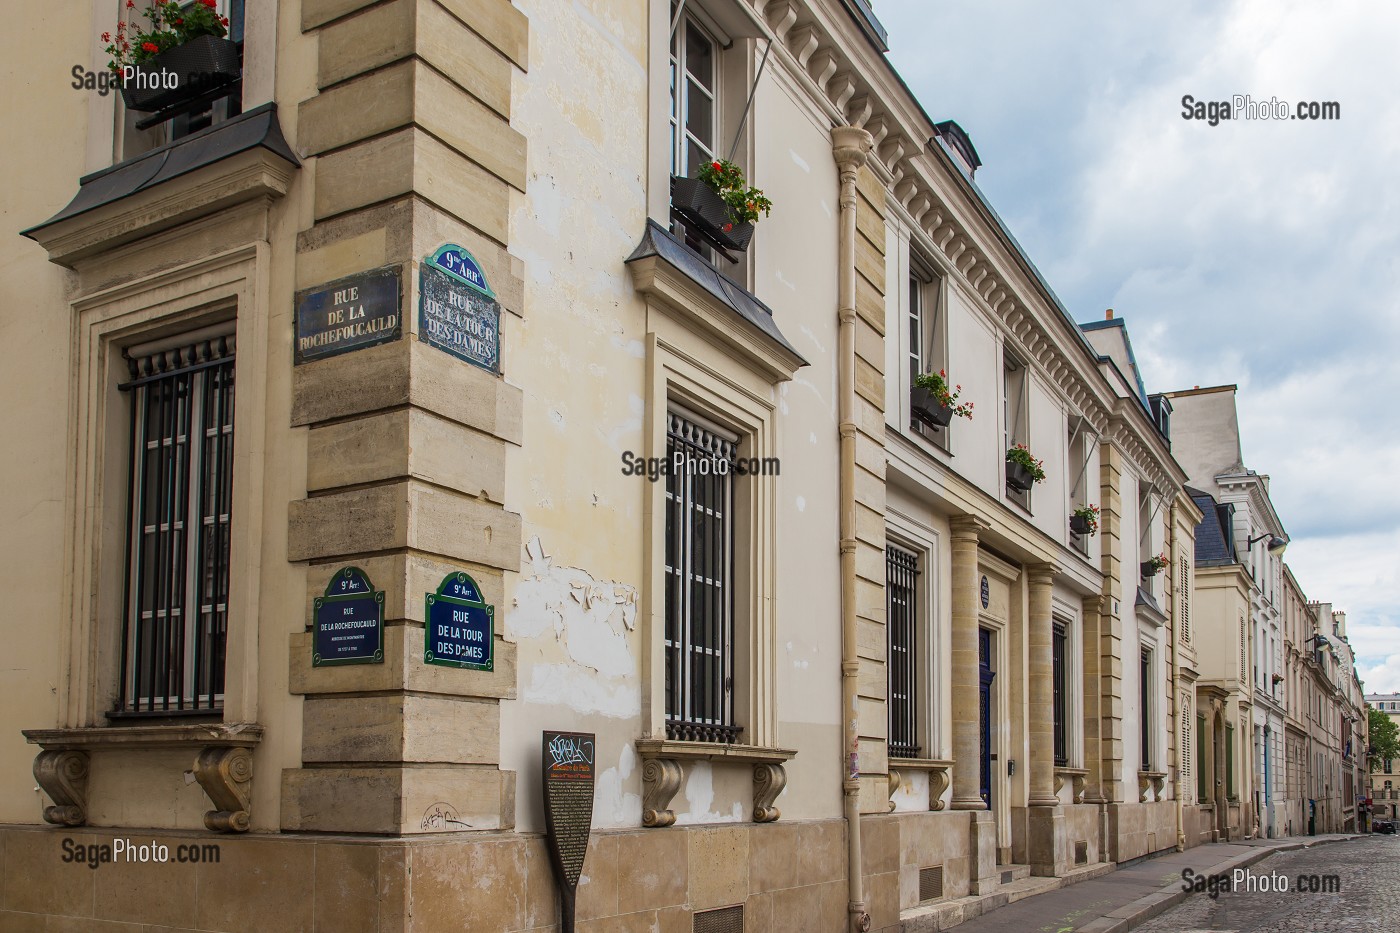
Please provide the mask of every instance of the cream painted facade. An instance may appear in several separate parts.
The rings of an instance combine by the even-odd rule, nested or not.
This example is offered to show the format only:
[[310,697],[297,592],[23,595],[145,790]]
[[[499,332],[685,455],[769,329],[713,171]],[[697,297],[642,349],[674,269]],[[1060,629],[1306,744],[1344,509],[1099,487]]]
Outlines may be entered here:
[[[541,732],[558,728],[596,734],[593,830],[577,900],[578,930],[688,930],[709,911],[739,911],[746,930],[896,930],[952,920],[1014,876],[1090,877],[1117,863],[1210,840],[1225,791],[1196,794],[1186,773],[1205,737],[1191,717],[1240,723],[1234,767],[1249,775],[1250,679],[1220,669],[1202,618],[1250,599],[1243,577],[1204,581],[1193,538],[1201,516],[1120,328],[1079,328],[971,184],[970,145],[955,125],[933,124],[885,62],[856,5],[845,0],[689,0],[677,24],[712,40],[713,139],[776,204],[734,263],[671,234],[670,7],[659,0],[285,0],[246,0],[240,114],[182,139],[138,129],[116,99],[66,87],[71,62],[99,64],[98,39],[120,7],[95,1],[43,47],[20,50],[15,116],[45,131],[6,138],[7,163],[25,167],[0,268],[6,308],[9,449],[2,466],[9,665],[0,681],[1,920],[109,929],[515,931],[556,929],[560,908],[542,835]],[[126,710],[129,557],[133,394],[127,362],[213,341],[238,388],[232,415],[226,633],[217,711]],[[736,483],[728,514],[732,607],[729,741],[686,739],[668,704],[668,485],[627,473],[625,456],[666,457],[674,416],[781,472]],[[424,260],[447,243],[473,253],[500,302],[500,375],[430,346],[418,315]],[[296,363],[297,295],[344,278],[398,270],[401,337],[322,359]],[[384,592],[383,663],[313,666],[314,601],[351,564]],[[424,664],[428,592],[465,572],[495,609],[492,671]],[[913,558],[911,742],[891,755],[891,547]],[[94,846],[133,835],[222,847],[218,863],[88,869],[61,861],[63,838]],[[939,431],[914,427],[911,376],[946,367],[976,414]],[[1045,481],[1024,494],[1007,489],[1004,451],[1019,441],[1045,463]],[[1100,506],[1097,535],[1071,533],[1072,509]]]
[[[1367,794],[1373,801],[1370,812],[1373,819],[1395,819],[1400,816],[1400,779],[1395,776],[1400,772],[1394,759],[1377,758],[1371,765]],[[1382,712],[1393,721],[1400,721],[1400,694],[1367,694],[1364,699],[1368,707]]]

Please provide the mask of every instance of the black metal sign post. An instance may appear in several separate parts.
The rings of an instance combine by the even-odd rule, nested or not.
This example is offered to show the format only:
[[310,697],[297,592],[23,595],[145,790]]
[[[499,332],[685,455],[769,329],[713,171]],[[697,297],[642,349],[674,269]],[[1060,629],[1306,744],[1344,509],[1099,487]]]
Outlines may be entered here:
[[574,933],[576,889],[584,864],[591,827],[595,777],[595,735],[588,733],[544,731],[542,742],[542,785],[549,854],[560,893],[561,911],[561,933]]

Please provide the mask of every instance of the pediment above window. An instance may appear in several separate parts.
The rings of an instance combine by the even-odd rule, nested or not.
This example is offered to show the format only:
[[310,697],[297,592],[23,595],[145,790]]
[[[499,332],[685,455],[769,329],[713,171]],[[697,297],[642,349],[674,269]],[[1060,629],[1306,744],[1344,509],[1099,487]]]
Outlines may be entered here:
[[300,163],[282,136],[275,105],[270,103],[81,179],[78,191],[69,204],[51,218],[22,232],[48,250],[50,261],[69,267],[84,258],[256,198],[279,198],[285,194]]
[[790,380],[797,369],[809,364],[787,340],[773,321],[772,310],[756,297],[717,270],[654,221],[649,220],[642,241],[626,261],[636,288],[656,305],[774,382]]

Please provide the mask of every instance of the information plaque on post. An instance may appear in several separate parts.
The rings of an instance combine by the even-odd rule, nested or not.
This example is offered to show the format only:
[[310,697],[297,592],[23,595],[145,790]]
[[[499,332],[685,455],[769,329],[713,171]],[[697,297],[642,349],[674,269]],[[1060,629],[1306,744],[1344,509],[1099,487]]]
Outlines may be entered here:
[[357,567],[344,567],[336,572],[328,583],[324,595],[314,600],[314,633],[312,663],[314,667],[344,664],[383,662],[383,616],[384,592],[375,590],[365,573]]
[[493,671],[494,607],[484,603],[476,582],[465,572],[453,572],[445,577],[435,592],[426,595],[424,662],[431,664],[486,671]]
[[595,778],[595,735],[588,733],[544,731],[542,743],[542,786],[549,854],[560,892],[562,933],[573,933],[577,884],[583,869],[591,828]]

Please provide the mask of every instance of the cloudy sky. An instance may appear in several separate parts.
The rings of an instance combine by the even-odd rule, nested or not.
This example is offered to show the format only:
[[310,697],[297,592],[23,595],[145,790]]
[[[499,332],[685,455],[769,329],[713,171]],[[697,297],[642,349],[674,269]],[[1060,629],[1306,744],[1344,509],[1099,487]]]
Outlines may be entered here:
[[[1309,3],[1249,0],[1139,4],[1016,0],[875,0],[874,7],[890,33],[891,59],[935,120],[954,118],[971,135],[983,162],[977,180],[1071,313],[1080,321],[1100,319],[1108,306],[1127,321],[1149,391],[1238,383],[1245,464],[1271,476],[1272,499],[1293,542],[1285,556],[1308,596],[1347,610],[1349,633],[1368,692],[1400,691],[1400,305],[1400,63],[1393,48],[1400,31],[1400,5],[1380,2]],[[1188,93],[1200,101],[1228,99],[1338,101],[1341,121],[1200,122],[1183,120],[1181,98]]]

